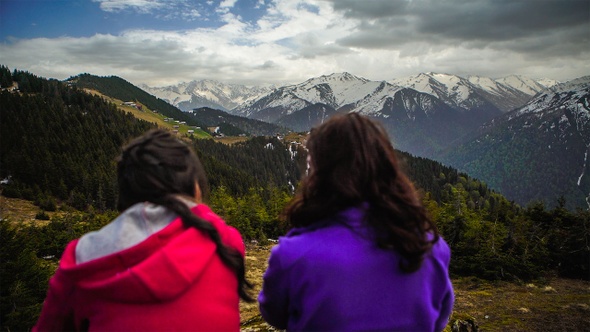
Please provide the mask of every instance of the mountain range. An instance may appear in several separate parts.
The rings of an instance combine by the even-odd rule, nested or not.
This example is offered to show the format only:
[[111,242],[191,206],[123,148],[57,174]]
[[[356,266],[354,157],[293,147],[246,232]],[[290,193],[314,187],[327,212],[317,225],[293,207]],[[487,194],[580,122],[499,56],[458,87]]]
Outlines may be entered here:
[[232,114],[276,124],[298,131],[307,131],[333,114],[341,112],[357,112],[378,118],[384,123],[400,149],[422,156],[432,157],[487,121],[524,104],[547,86],[558,82],[545,79],[543,83],[521,76],[512,76],[494,80],[490,78],[475,76],[463,77],[447,74],[423,73],[405,78],[386,81],[373,81],[344,72],[312,78],[298,84],[277,87],[272,89],[225,84],[207,80],[190,82],[164,88],[142,88],[182,109],[208,107],[227,111]]
[[269,87],[248,87],[243,85],[227,84],[211,80],[195,80],[188,83],[181,83],[177,85],[161,87],[150,87],[144,84],[138,86],[142,89],[162,99],[184,111],[188,111],[197,108],[205,107],[227,111],[231,110],[248,101],[261,95],[268,93],[272,89]]
[[[357,112],[376,118],[386,127],[396,148],[410,153],[444,162],[488,183],[492,188],[521,204],[537,200],[553,205],[560,195],[567,199],[569,207],[586,207],[590,189],[587,157],[590,144],[590,133],[588,129],[588,102],[586,77],[564,83],[549,79],[534,80],[523,76],[510,76],[498,79],[478,76],[461,76],[436,73],[426,73],[385,81],[373,81],[345,72],[311,78],[301,83],[268,89],[223,86],[220,82],[208,94],[217,96],[208,101],[222,100],[228,93],[220,94],[214,91],[248,91],[244,96],[234,92],[232,102],[221,108],[231,114],[275,124],[297,131],[306,131],[336,113]],[[200,96],[208,95],[200,89]],[[166,96],[155,94],[166,101]]]

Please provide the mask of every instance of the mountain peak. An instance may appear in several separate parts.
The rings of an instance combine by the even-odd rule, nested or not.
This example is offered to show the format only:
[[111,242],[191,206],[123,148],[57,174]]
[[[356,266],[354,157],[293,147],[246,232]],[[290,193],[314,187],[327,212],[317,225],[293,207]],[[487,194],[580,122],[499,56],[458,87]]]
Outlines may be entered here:
[[349,81],[357,81],[355,80],[364,81],[369,81],[365,79],[354,75],[348,72],[343,72],[341,73],[334,73],[327,75],[323,75],[319,77],[315,78],[308,79],[306,82],[310,82],[318,80],[323,81],[329,82],[340,81],[344,82]]

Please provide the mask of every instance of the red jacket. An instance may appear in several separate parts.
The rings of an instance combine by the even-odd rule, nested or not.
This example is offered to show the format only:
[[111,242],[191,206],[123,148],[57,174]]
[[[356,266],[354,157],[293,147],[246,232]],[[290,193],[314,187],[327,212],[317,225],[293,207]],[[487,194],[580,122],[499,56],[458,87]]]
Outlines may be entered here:
[[[167,226],[138,244],[118,252],[80,264],[76,264],[75,250],[78,240],[72,241],[66,248],[57,271],[50,281],[48,293],[39,319],[33,331],[89,330],[98,331],[239,331],[239,303],[237,278],[231,270],[224,265],[215,251],[216,247],[207,235],[193,228],[185,228],[178,217]],[[244,256],[244,244],[237,230],[227,225],[205,205],[200,204],[190,209],[198,216],[211,222],[218,230],[224,243],[235,248]]]

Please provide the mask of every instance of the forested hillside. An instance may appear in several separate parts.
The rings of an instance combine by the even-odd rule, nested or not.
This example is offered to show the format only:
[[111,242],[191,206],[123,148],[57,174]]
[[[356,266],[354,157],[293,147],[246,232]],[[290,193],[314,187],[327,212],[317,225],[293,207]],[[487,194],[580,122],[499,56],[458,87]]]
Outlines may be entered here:
[[505,196],[522,204],[538,200],[549,206],[554,206],[557,196],[565,198],[566,207],[572,210],[576,208],[588,209],[590,205],[590,164],[587,159],[590,149],[590,75],[557,85],[538,94],[525,105],[489,122],[463,144],[458,145],[439,156],[443,162],[463,170],[473,176],[486,181],[490,187],[502,192]]
[[[41,211],[58,210],[50,216],[40,212],[39,219],[51,219],[43,224],[26,224],[0,217],[0,239],[3,244],[0,294],[2,310],[1,330],[28,330],[34,323],[44,297],[47,283],[67,242],[90,230],[97,229],[116,216],[115,159],[125,141],[155,126],[120,110],[113,104],[73,86],[54,80],[47,80],[26,72],[1,67],[0,118],[0,171],[2,195],[25,198],[35,202]],[[455,275],[474,276],[479,278],[521,281],[544,277],[555,274],[568,277],[590,279],[590,211],[568,211],[563,200],[559,200],[555,208],[549,210],[541,203],[520,207],[479,181],[437,162],[399,152],[405,168],[423,194],[425,205],[452,250],[451,274]],[[236,226],[248,241],[255,240],[261,245],[284,234],[289,226],[279,221],[279,213],[289,200],[301,177],[306,158],[302,145],[286,143],[275,138],[255,137],[241,143],[226,145],[209,140],[188,141],[195,149],[203,163],[211,185],[209,205],[230,224]],[[19,84],[19,91],[12,91],[12,80]]]
[[[284,134],[290,131],[289,129],[272,124],[257,120],[229,114],[223,111],[206,107],[202,107],[194,110],[194,116],[201,122],[208,126],[229,126],[240,129],[242,131],[237,134],[243,134],[258,136],[271,136],[279,134]],[[232,135],[226,128],[222,128],[220,131],[226,135]]]
[[0,130],[2,137],[0,141],[0,177],[9,179],[10,183],[3,188],[3,195],[14,197],[21,197],[41,203],[45,209],[55,210],[56,200],[65,201],[72,206],[82,210],[91,205],[102,210],[116,207],[117,193],[115,175],[114,160],[124,142],[156,126],[140,120],[117,109],[115,105],[107,103],[103,99],[57,81],[41,79],[29,73],[15,70],[12,77],[18,85],[20,92],[1,91],[0,96]]
[[82,74],[70,78],[66,81],[80,88],[85,88],[99,91],[105,95],[127,102],[138,102],[153,110],[155,110],[168,117],[181,121],[185,121],[189,125],[197,126],[205,128],[205,126],[190,114],[183,112],[177,108],[135,86],[121,78],[115,76],[103,77],[87,74]]

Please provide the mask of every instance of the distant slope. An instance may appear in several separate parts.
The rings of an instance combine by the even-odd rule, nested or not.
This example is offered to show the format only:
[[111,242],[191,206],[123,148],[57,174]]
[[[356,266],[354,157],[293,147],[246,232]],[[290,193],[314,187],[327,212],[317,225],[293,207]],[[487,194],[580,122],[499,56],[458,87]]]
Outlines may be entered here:
[[180,110],[161,99],[157,98],[119,77],[113,76],[107,77],[103,77],[87,74],[81,74],[77,76],[69,78],[67,82],[81,88],[85,88],[99,91],[103,94],[126,102],[131,102],[136,101],[146,106],[152,110],[156,111],[168,117],[181,121],[186,121],[188,125],[197,126],[204,128],[205,126],[201,123],[195,117]]
[[230,114],[223,111],[206,107],[194,109],[194,117],[198,119],[199,122],[203,123],[207,126],[218,126],[225,124],[238,128],[245,134],[257,136],[272,136],[289,132],[287,128],[257,120]]
[[301,177],[301,173],[298,164],[305,156],[293,156],[285,144],[275,137],[267,137],[257,136],[243,142],[239,142],[229,145],[209,140],[194,140],[193,144],[204,166],[211,187],[225,186],[232,195],[241,196],[253,189],[268,188],[272,187],[290,189],[297,184]]
[[317,104],[310,105],[302,109],[279,118],[276,123],[292,129],[298,132],[304,132],[322,123],[332,115],[336,113],[335,109],[328,105],[320,103],[315,103]]
[[449,106],[434,96],[407,88],[402,88],[392,96],[384,97],[380,102],[379,107],[375,107],[376,112],[372,116],[376,117],[388,130],[395,147],[406,152],[425,157],[430,157],[454,144],[457,140],[468,132],[472,126],[459,110]]
[[496,119],[483,128],[480,134],[471,141],[449,151],[442,157],[443,161],[469,174],[486,182],[490,187],[502,192],[505,196],[523,205],[536,199],[554,205],[556,197],[563,196],[566,200],[569,208],[577,207],[586,208],[590,207],[590,162],[588,158],[590,151],[590,75],[570,82],[557,85],[539,94],[525,106]]
[[[83,89],[91,94],[100,96],[107,101],[116,104],[117,108],[128,113],[130,113],[137,118],[151,123],[155,123],[158,127],[166,128],[170,130],[177,130],[179,135],[191,135],[196,138],[211,138],[211,134],[204,128],[196,129],[195,126],[190,126],[186,124],[181,124],[174,121],[166,120],[169,118],[161,114],[162,113],[155,112],[146,107],[139,108],[135,106],[127,105],[121,100],[104,95],[96,90]],[[145,106],[140,103],[137,104],[140,106]],[[190,129],[192,132],[188,133]]]

